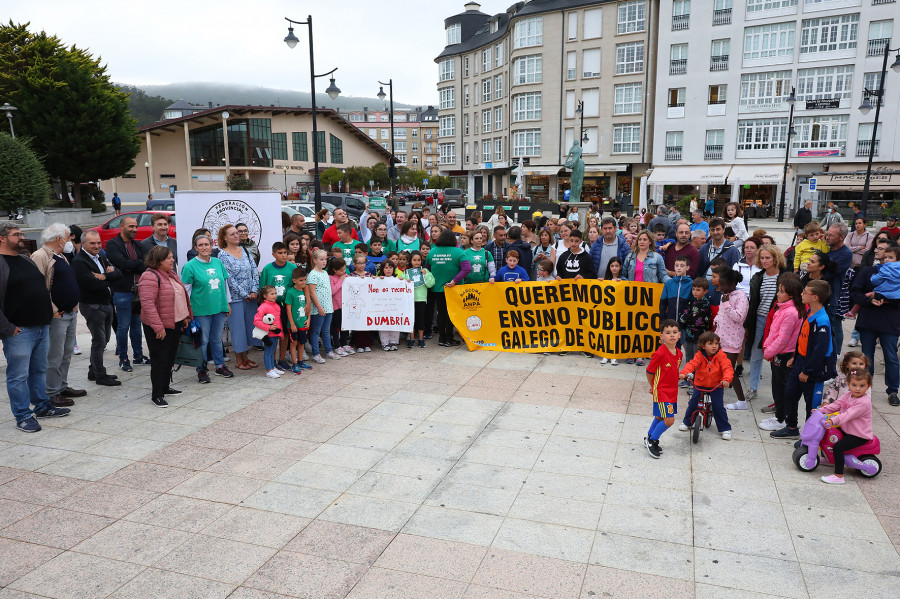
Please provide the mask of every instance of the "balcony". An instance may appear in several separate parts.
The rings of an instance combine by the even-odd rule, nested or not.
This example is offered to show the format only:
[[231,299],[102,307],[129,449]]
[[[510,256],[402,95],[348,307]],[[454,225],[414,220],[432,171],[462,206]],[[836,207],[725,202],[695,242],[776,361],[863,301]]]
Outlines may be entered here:
[[672,30],[677,31],[684,30],[689,28],[690,18],[690,14],[685,14],[683,15],[673,15],[672,20]]
[[872,0],[872,5],[880,5],[885,4],[894,3],[897,1],[895,0]]
[[[871,139],[866,140],[857,140],[856,157],[868,157],[872,143]],[[874,147],[873,156],[879,156],[879,141],[881,140],[876,140]]]
[[713,19],[713,25],[716,26],[724,25],[728,25],[732,23],[732,8],[727,8],[723,9],[714,10]]
[[711,56],[710,71],[724,71],[728,70],[729,55],[720,55],[716,56]]
[[687,59],[670,59],[670,67],[669,71],[670,75],[680,75],[686,73],[687,65]]
[[682,146],[666,146],[665,153],[665,160],[670,161],[682,161]]
[[868,100],[873,108],[879,105],[884,106],[882,99],[882,94],[879,93],[878,90],[874,90],[874,93],[864,90],[863,95],[864,100]]
[[870,57],[875,56],[882,56],[890,43],[890,38],[883,38],[879,39],[874,39],[868,40],[867,51],[866,55]]
[[706,145],[705,149],[704,160],[722,160],[723,156],[723,145]]
[[726,104],[725,100],[718,100],[714,101],[709,101],[707,111],[707,116],[724,116],[726,113]]
[[677,103],[668,106],[667,111],[667,118],[671,119],[678,118],[685,118],[685,107],[684,103]]

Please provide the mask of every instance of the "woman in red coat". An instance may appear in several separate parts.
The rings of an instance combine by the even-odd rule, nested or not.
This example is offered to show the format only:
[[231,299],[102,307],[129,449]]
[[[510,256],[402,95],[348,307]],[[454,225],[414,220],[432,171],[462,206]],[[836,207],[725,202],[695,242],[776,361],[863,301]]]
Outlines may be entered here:
[[189,296],[186,289],[174,269],[174,256],[168,248],[155,245],[145,257],[145,262],[148,268],[141,276],[138,284],[141,303],[141,319],[150,354],[151,366],[152,402],[163,409],[169,405],[163,396],[180,394],[182,392],[172,388],[169,384],[182,328],[188,325],[192,317]]

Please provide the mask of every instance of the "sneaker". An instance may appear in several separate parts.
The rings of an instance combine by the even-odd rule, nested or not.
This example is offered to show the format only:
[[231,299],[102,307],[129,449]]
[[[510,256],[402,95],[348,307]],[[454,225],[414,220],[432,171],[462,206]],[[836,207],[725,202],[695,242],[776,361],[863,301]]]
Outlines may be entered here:
[[688,431],[691,428],[686,424],[683,423],[679,425],[678,430],[682,432]]
[[759,398],[758,397],[758,391],[754,390],[751,389],[745,393],[745,400],[748,401]]
[[589,352],[581,352],[584,357],[588,358],[592,358],[595,356]]
[[778,421],[776,417],[773,416],[762,421],[758,424],[758,428],[762,430],[771,431],[775,431],[783,429],[786,425],[784,421]]
[[644,359],[637,358],[634,362],[637,366],[643,366],[645,362]]
[[333,350],[334,351],[332,352],[341,357],[345,357],[347,355],[346,352],[344,352],[342,348],[338,347]]
[[455,346],[460,346],[462,342],[456,339],[452,339],[448,341],[448,346],[452,346],[457,347]]
[[425,343],[424,339],[420,339],[419,341],[418,339],[418,347],[421,348],[425,348]]
[[349,355],[353,354],[355,349],[348,345],[346,345],[341,348],[342,349]]
[[291,369],[291,371],[295,374],[299,374],[303,371],[299,363],[294,363]]
[[291,368],[291,362],[285,359],[283,359],[276,362],[276,368],[283,371],[289,371]]
[[224,365],[215,369],[215,373],[217,376],[221,376],[225,378],[233,378],[234,374]]
[[396,344],[391,344],[391,351],[397,351],[399,348],[400,347]]
[[429,339],[430,339],[434,336],[430,333],[427,333],[423,335],[424,339],[428,340]]
[[600,364],[604,364],[604,365],[609,363],[609,359],[604,357],[600,359]]
[[133,359],[132,363],[136,365],[147,365],[147,366],[151,365],[151,361],[148,357],[144,356],[138,356]]
[[274,379],[280,378],[281,375],[280,375],[276,369],[273,369],[266,372],[266,377],[271,378],[276,378]]
[[201,369],[197,371],[198,379],[199,384],[206,384],[211,382],[210,378],[206,369]]
[[41,412],[35,412],[33,417],[40,418],[51,418],[64,417],[70,415],[70,409],[66,408],[51,407],[47,408]]
[[39,432],[42,428],[33,415],[21,421],[17,422],[16,427],[21,431],[27,433],[32,433]]
[[276,366],[273,370],[278,374],[281,375],[285,374],[287,371],[281,369]]
[[334,360],[338,360],[342,357],[335,352],[336,351],[331,351],[326,354],[327,357]]
[[786,426],[778,430],[771,432],[770,435],[773,438],[800,438],[800,432],[798,428],[791,428]]
[[73,354],[76,355],[81,355],[82,352],[81,351],[78,344],[75,344],[74,347]]
[[900,398],[896,392],[889,394],[888,401],[890,406],[900,406]]
[[390,345],[383,345],[382,347],[383,351],[387,351],[385,352],[391,351],[390,349]]
[[361,347],[360,348],[356,348],[356,353],[364,353],[365,351],[365,349]]
[[634,364],[635,362],[635,360],[630,358],[628,359],[626,359],[625,363],[628,364]]
[[774,413],[775,411],[775,405],[776,404],[772,403],[767,406],[763,407],[760,411],[763,413]]
[[164,398],[165,397],[154,397],[156,398],[151,398],[153,403],[158,407],[163,408],[167,408],[169,404],[168,403]]
[[318,364],[323,364],[327,361],[319,354],[315,354],[314,356],[313,354],[312,360]]
[[415,347],[415,340],[413,339],[409,339],[407,343],[407,349],[411,349]]
[[721,438],[724,440],[731,440],[732,436],[732,432],[730,429],[729,431],[725,431],[721,433]]
[[682,381],[680,381],[678,386],[681,388],[691,388],[691,384],[688,381],[684,380]]
[[299,367],[304,370],[311,370],[312,366],[308,364],[308,363],[304,361],[300,361],[299,363]]
[[558,352],[558,355],[561,356],[567,356],[569,352],[565,351],[563,352]]
[[363,348],[366,353],[372,352],[371,351],[371,347],[367,346],[364,348]]
[[178,395],[182,394],[182,391],[170,387],[163,393],[166,395]]
[[748,410],[750,406],[747,401],[737,401],[739,402],[728,404],[726,406],[728,410]]
[[122,371],[127,372],[132,372],[133,368],[130,362],[126,359],[127,360],[120,360],[119,365],[119,367]]
[[821,480],[828,484],[844,484],[845,482],[843,476],[839,476],[832,474],[833,475],[823,476],[822,475]]
[[659,459],[662,453],[658,441],[650,440],[648,442],[648,451],[653,459]]
[[618,360],[614,359],[611,359],[609,364],[614,366],[619,365],[619,364]]
[[856,339],[851,338],[851,339],[848,343],[848,347],[856,347],[860,345],[860,341]]

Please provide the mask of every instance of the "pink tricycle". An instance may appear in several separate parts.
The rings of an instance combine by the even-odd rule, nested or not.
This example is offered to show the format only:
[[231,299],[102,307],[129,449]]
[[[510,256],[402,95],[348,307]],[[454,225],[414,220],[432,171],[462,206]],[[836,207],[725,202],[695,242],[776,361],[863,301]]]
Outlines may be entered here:
[[[801,445],[793,452],[793,460],[798,469],[807,472],[815,470],[820,462],[820,457],[824,458],[829,464],[834,464],[833,446],[844,436],[839,428],[831,426],[828,417],[815,409],[806,422],[801,432]],[[870,478],[878,475],[882,469],[882,464],[877,456],[880,452],[880,443],[877,437],[873,435],[873,439],[863,445],[844,453],[846,467],[858,470],[863,477]]]

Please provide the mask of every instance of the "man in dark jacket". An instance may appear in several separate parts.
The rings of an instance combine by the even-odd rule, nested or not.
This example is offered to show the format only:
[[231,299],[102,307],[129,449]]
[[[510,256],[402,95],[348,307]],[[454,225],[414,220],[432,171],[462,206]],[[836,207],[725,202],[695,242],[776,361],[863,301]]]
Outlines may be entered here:
[[795,215],[793,222],[794,227],[797,232],[802,232],[807,223],[812,222],[812,212],[811,214],[812,201],[808,200],[804,203],[804,207],[800,208]]
[[647,231],[654,232],[657,225],[663,225],[666,229],[666,239],[674,238],[675,234],[674,222],[668,217],[669,209],[665,206],[662,205],[657,208],[657,216],[650,220],[647,226]]
[[512,226],[507,232],[509,243],[505,251],[507,252],[511,249],[515,249],[519,254],[519,260],[518,265],[524,269],[531,277],[533,255],[531,245],[521,240],[522,231],[520,226]]
[[[697,276],[703,276],[709,280],[711,279],[710,262],[719,256],[724,259],[729,267],[733,267],[740,259],[740,252],[736,246],[724,237],[725,224],[723,219],[717,217],[710,220],[710,240],[699,249],[700,265],[697,271]],[[720,292],[711,288],[708,293],[712,305],[719,305]]]
[[115,376],[107,374],[103,361],[103,353],[110,338],[113,313],[111,285],[120,282],[123,277],[122,272],[113,267],[100,253],[101,245],[100,234],[93,230],[89,230],[82,235],[82,249],[73,260],[72,265],[79,288],[79,310],[84,317],[92,338],[88,379],[93,380],[99,385],[116,386],[121,384]]
[[[900,337],[900,306],[866,295],[875,290],[870,278],[877,272],[877,266],[863,268],[854,278],[850,291],[851,302],[860,306],[857,315],[856,328],[859,332],[863,352],[870,360],[870,372],[874,373],[874,355],[876,339],[881,346],[885,364],[885,381],[889,404],[893,406],[900,405],[898,390],[900,386],[900,363],[898,359],[897,344]],[[886,248],[896,246],[895,242],[881,239],[876,247],[876,259],[881,260]]]
[[176,240],[169,236],[171,220],[167,214],[163,213],[156,213],[151,216],[151,225],[153,229],[153,233],[139,244],[142,246],[144,256],[156,245],[167,247],[175,258],[177,269],[178,254]]
[[118,323],[116,333],[116,353],[119,358],[119,367],[126,372],[131,372],[133,369],[128,359],[128,340],[130,336],[135,364],[150,364],[149,359],[143,356],[140,314],[132,314],[131,304],[133,296],[132,287],[146,268],[144,261],[145,250],[140,243],[135,242],[137,231],[137,221],[132,217],[121,218],[121,233],[106,243],[106,255],[112,266],[121,271],[121,278],[110,283]]

